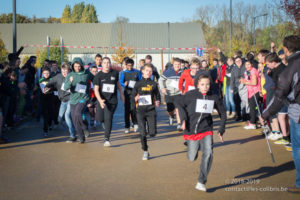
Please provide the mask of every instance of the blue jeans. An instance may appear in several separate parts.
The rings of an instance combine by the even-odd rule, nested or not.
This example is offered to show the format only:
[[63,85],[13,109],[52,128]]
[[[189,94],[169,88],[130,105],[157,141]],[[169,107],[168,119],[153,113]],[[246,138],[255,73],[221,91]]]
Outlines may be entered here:
[[231,110],[232,112],[236,112],[234,100],[234,94],[230,92],[230,86],[226,86],[225,93],[225,99],[226,107],[226,111],[230,111]]
[[213,139],[212,135],[207,135],[201,140],[195,140],[197,141],[189,140],[187,141],[188,147],[187,156],[190,161],[193,161],[197,159],[199,149],[201,149],[202,153],[202,159],[200,167],[200,174],[198,178],[198,182],[204,184],[207,182],[207,178],[209,171],[210,171],[213,159]]
[[71,115],[70,103],[69,101],[67,102],[61,102],[61,105],[60,106],[58,120],[60,124],[62,121],[63,116],[65,116],[65,120],[69,130],[70,136],[70,137],[75,138],[75,130],[74,126],[72,122]]
[[294,161],[296,169],[296,187],[300,188],[300,123],[296,123],[293,119],[290,118],[290,132],[292,147],[292,154]]

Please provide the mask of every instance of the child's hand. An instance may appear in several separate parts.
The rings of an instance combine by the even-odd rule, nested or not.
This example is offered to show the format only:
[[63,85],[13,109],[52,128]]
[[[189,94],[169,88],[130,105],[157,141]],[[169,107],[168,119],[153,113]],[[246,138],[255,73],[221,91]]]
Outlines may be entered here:
[[138,93],[135,98],[135,100],[137,103],[140,98],[140,95]]
[[128,81],[127,80],[124,84],[126,87],[128,85]]
[[73,77],[71,75],[69,81],[70,79],[70,83],[74,82],[73,81]]
[[104,101],[105,103],[105,101],[106,100],[102,99],[98,102],[100,103],[100,106],[103,110],[105,106],[105,105]]
[[91,108],[89,107],[93,106],[89,103],[88,105],[87,103],[87,107]]
[[184,130],[186,129],[186,122],[184,121],[182,121],[181,129]]
[[158,107],[159,107],[160,103],[160,101],[155,101],[155,106]]
[[46,94],[50,89],[51,88],[46,88],[46,86],[43,90],[43,93]]
[[219,134],[219,138],[222,143],[224,142],[223,137],[219,132],[218,136]]

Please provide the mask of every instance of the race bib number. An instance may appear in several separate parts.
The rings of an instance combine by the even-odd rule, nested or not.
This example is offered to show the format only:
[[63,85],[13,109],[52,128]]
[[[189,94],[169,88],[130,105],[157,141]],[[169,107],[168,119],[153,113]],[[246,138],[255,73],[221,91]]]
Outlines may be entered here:
[[57,96],[58,96],[58,91],[54,91],[54,95]]
[[75,91],[81,93],[86,93],[86,89],[87,87],[88,86],[84,85],[77,83],[76,86]]
[[196,112],[201,113],[210,113],[210,115],[213,111],[214,105],[214,101],[212,100],[207,100],[197,99],[196,106]]
[[41,91],[43,91],[46,85],[45,83],[40,83],[40,87]]
[[92,82],[91,83],[91,89],[94,89],[94,86]]
[[194,90],[195,88],[195,86],[189,86],[188,89],[188,91]]
[[139,101],[138,99],[138,104],[141,106],[152,105],[151,96],[152,95],[141,95]]
[[115,84],[114,86],[114,84],[103,84],[102,88],[102,92],[110,93],[114,93]]
[[62,83],[61,90],[63,91],[70,92],[70,89],[66,91],[64,88],[64,83]]
[[177,85],[179,85],[179,81],[177,80],[172,80],[170,86],[171,84],[171,87],[176,88],[180,87]]
[[134,88],[134,87],[136,83],[136,81],[134,81],[130,80],[128,84],[129,89],[130,88]]

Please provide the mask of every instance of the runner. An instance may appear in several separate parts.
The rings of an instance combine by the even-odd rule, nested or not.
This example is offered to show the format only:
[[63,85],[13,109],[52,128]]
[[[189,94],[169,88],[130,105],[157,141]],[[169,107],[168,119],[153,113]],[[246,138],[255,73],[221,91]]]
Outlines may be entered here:
[[111,146],[110,139],[112,124],[113,116],[117,106],[118,101],[117,94],[117,89],[119,89],[120,95],[123,102],[125,101],[121,86],[119,82],[119,73],[115,70],[111,69],[111,63],[110,58],[104,56],[102,63],[102,70],[95,77],[93,82],[95,95],[98,101],[96,107],[97,111],[96,115],[97,120],[103,123],[104,121],[105,129],[105,139],[104,146],[107,147]]
[[157,133],[156,120],[156,113],[155,106],[158,107],[160,102],[160,95],[157,83],[150,78],[153,72],[153,64],[145,64],[142,72],[143,76],[142,80],[138,81],[135,86],[132,92],[132,96],[134,96],[137,103],[137,117],[141,138],[142,148],[144,152],[142,160],[148,160],[150,155],[148,151],[147,138],[147,133],[146,128],[148,125],[148,130],[150,137],[154,137]]
[[221,118],[221,123],[218,131],[221,142],[223,142],[223,135],[225,131],[226,113],[221,99],[217,96],[208,94],[210,87],[210,77],[206,75],[200,75],[198,79],[195,79],[195,85],[197,85],[197,89],[188,92],[184,95],[182,97],[178,104],[179,111],[182,122],[182,128],[184,131],[184,138],[187,142],[188,147],[187,156],[190,161],[196,160],[198,155],[198,150],[201,149],[202,153],[202,159],[200,167],[200,174],[198,178],[198,182],[195,188],[202,191],[206,191],[206,187],[207,177],[211,167],[213,158],[213,122],[211,112],[212,114],[214,107],[218,111]]

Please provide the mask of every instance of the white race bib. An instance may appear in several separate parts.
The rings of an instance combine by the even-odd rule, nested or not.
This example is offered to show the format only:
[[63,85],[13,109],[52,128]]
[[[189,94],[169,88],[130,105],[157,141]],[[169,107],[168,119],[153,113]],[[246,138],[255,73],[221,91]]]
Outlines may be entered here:
[[171,80],[171,82],[170,86],[174,88],[179,88],[179,81],[177,80]]
[[152,95],[141,95],[139,101],[138,99],[138,104],[141,106],[152,105],[151,96]]
[[136,83],[136,81],[130,80],[128,84],[129,89],[130,88],[134,88],[134,87]]
[[91,83],[91,89],[94,89],[94,86],[92,82]]
[[64,88],[64,83],[62,83],[61,90],[63,91],[70,92],[70,89],[66,91]]
[[76,86],[75,91],[81,93],[86,93],[86,89],[87,87],[88,86],[84,85],[77,83]]
[[214,105],[214,101],[212,100],[207,100],[197,99],[196,106],[196,112],[201,113],[210,113],[210,115],[213,111]]
[[103,84],[102,88],[102,92],[110,93],[114,93],[115,84],[114,86],[114,84]]
[[188,86],[188,91],[196,89],[195,88],[195,86]]
[[54,91],[54,95],[57,96],[58,96],[58,91]]
[[40,87],[41,91],[43,91],[46,85],[45,83],[40,83]]

